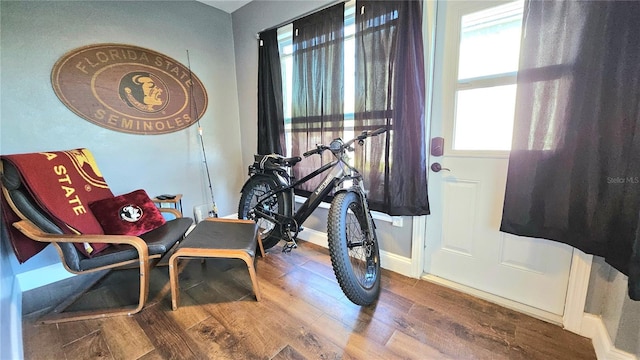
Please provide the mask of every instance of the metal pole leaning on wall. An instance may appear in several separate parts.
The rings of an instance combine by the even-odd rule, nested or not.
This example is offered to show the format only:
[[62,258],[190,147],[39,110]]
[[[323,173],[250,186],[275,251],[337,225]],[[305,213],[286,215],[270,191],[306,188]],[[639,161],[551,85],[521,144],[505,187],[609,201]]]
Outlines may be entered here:
[[[218,211],[217,206],[215,202],[213,190],[210,175],[207,159],[205,147],[203,137],[203,130],[200,124],[200,120],[201,119],[197,118],[198,131],[203,157],[203,161],[205,168],[209,188],[211,197],[211,207],[208,211],[208,217],[218,217]],[[190,62],[189,50],[186,50],[187,54],[187,59],[189,72],[189,76],[191,81],[190,86],[191,109],[193,109],[196,117],[198,116],[197,105],[194,99],[193,94],[193,80]],[[196,217],[196,221],[201,220]],[[193,112],[192,115],[193,118]]]

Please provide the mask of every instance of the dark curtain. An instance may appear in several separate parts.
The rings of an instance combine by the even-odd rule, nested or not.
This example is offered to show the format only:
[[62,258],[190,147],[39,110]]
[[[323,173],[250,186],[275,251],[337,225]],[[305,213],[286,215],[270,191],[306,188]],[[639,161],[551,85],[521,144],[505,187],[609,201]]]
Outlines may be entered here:
[[588,253],[604,257],[607,262],[622,273],[630,275],[630,293],[638,295],[640,251],[636,243],[636,263],[629,265],[637,236],[640,208],[640,20],[640,3],[609,1],[529,1],[525,6],[524,23],[512,151],[510,157],[501,230],[519,235],[549,239],[568,244]]
[[356,151],[356,168],[361,170],[369,190],[368,198],[372,209],[392,215],[416,216],[429,214],[427,187],[427,162],[425,122],[425,81],[422,34],[422,1],[356,1],[356,43],[355,56],[356,62],[355,97],[355,133],[385,127],[389,130],[384,134],[366,141],[362,152]]
[[284,124],[282,78],[281,68],[277,37],[277,29],[273,29],[259,33],[258,84],[258,154],[270,154],[272,153],[283,154],[282,147],[284,143]]
[[[344,2],[293,22],[293,80],[292,103],[292,154],[301,154],[316,147],[316,144],[329,144],[334,138],[342,136],[344,120]],[[322,159],[316,155],[306,158],[292,169],[298,179],[311,172],[332,159],[331,153],[325,153]],[[299,194],[307,195],[321,183],[323,177],[317,177],[295,189]]]

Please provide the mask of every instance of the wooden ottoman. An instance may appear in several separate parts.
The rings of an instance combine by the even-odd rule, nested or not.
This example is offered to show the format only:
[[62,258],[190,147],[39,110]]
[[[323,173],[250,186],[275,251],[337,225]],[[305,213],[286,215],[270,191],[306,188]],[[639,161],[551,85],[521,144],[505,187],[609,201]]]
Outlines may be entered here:
[[196,226],[179,245],[169,261],[169,269],[172,304],[172,309],[177,310],[179,302],[178,263],[179,258],[235,258],[244,260],[247,265],[251,279],[257,302],[261,298],[254,266],[254,261],[257,244],[263,257],[265,256],[264,250],[260,236],[258,225],[253,221],[249,220],[208,218],[196,225]]

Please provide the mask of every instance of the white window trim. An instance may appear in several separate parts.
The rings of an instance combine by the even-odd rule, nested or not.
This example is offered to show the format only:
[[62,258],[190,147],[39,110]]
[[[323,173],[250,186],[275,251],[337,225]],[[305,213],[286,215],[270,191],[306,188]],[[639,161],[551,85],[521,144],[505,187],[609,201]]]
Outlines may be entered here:
[[[401,227],[403,226],[403,216],[393,216],[383,213],[375,211],[370,211],[373,219],[389,223],[394,226]],[[303,196],[295,195],[295,201],[298,205],[303,203],[308,199]],[[318,208],[329,210],[331,204],[323,201],[319,204]]]

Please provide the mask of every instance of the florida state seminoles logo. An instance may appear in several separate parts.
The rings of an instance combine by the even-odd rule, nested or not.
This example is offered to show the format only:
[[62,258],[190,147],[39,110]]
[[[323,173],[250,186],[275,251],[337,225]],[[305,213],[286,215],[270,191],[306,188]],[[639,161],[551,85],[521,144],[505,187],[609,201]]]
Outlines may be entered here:
[[129,106],[146,113],[155,113],[164,109],[168,102],[164,99],[169,96],[166,86],[159,77],[154,74],[147,72],[133,72],[127,74],[121,79],[119,87],[119,93],[122,100]]
[[123,220],[129,222],[136,222],[142,217],[143,213],[142,209],[138,206],[129,204],[122,207],[119,211],[119,217]]
[[52,71],[52,82],[55,93],[64,104],[76,114],[97,125],[121,132],[140,134],[163,134],[177,131],[193,125],[205,113],[207,106],[207,96],[205,88],[198,78],[186,67],[170,57],[145,48],[119,44],[96,44],[73,50],[65,55],[56,62]]
[[79,175],[86,181],[87,185],[91,185],[96,187],[108,189],[108,186],[101,173],[97,165],[97,163],[93,155],[89,149],[83,148],[79,149],[71,150],[64,152],[70,160]]

